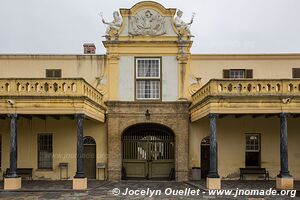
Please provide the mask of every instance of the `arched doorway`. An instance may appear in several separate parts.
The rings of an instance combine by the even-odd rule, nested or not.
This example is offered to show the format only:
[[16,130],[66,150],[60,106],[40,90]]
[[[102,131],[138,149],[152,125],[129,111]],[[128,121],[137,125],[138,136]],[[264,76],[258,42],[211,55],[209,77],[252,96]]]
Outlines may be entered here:
[[156,124],[150,123],[144,123],[131,126],[124,131],[122,137],[122,175],[123,179],[168,179],[170,180],[175,178],[175,158],[175,140],[173,131],[169,128],[163,125]]
[[91,137],[90,136],[86,136],[83,140],[84,148],[84,170],[85,176],[89,179],[96,179],[96,144],[95,140]]
[[208,136],[204,138],[203,138],[201,142],[201,178],[206,178],[209,172],[210,164],[210,137]]

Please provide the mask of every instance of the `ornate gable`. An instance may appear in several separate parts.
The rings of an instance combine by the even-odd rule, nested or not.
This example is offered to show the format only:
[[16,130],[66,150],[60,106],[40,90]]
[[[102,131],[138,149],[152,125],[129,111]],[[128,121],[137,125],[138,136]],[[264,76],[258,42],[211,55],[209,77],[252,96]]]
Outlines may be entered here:
[[170,8],[172,9],[166,9],[165,7],[158,3],[150,1],[144,1],[134,5],[131,9],[120,9],[120,12],[123,18],[123,29],[120,30],[120,36],[162,36],[160,35],[167,36],[177,36],[176,28],[174,26],[173,19],[176,9]]

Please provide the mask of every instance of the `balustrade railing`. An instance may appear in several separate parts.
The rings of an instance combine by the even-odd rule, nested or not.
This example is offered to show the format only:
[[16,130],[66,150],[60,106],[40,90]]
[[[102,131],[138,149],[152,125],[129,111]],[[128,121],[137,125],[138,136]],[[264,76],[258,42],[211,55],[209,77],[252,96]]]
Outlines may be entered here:
[[205,98],[209,96],[281,96],[279,95],[286,96],[300,96],[300,80],[290,79],[245,79],[241,80],[235,79],[212,79],[195,93],[192,96],[193,105],[201,101]]
[[46,78],[42,79],[38,78],[32,78],[28,79],[24,78],[11,78],[7,79],[0,79],[0,96],[33,96],[40,97],[44,96],[71,97],[76,97],[83,96],[87,97],[91,100],[103,106],[103,95],[83,79],[81,78],[52,79],[48,79]]

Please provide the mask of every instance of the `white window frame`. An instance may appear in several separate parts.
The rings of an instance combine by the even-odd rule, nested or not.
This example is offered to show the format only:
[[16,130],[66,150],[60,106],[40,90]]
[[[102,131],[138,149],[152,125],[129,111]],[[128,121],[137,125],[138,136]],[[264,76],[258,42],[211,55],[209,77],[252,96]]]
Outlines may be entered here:
[[[260,136],[260,134],[254,133],[248,133],[246,134],[245,143],[246,141],[245,146],[245,151],[248,152],[260,152],[260,147],[261,149],[260,144],[260,139],[261,141]],[[258,149],[247,149],[247,139],[250,135],[250,137],[254,136],[258,138],[257,141],[258,139],[258,143],[257,145]]]
[[[246,78],[246,70],[244,69],[230,69],[229,72],[229,78],[238,79],[242,79]],[[243,73],[243,77],[236,77],[237,74],[242,72]],[[233,75],[230,73],[233,73],[234,77],[230,76]]]
[[[135,58],[135,99],[138,100],[160,100],[161,98],[161,83],[162,85],[161,76],[161,66],[162,68],[161,58],[157,57],[146,57],[144,58]],[[140,81],[146,81],[148,80],[159,81],[159,94],[158,92],[159,97],[157,98],[139,98],[137,94],[137,82]],[[139,77],[138,74],[138,67],[139,69],[138,62],[138,61],[142,60],[157,60],[158,62],[158,76],[156,77]]]

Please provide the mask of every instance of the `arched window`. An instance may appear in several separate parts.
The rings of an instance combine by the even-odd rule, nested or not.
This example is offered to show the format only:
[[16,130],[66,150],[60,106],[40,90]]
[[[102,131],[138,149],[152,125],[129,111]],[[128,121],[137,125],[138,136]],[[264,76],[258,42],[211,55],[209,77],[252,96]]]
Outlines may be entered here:
[[90,136],[86,136],[85,138],[84,136],[83,143],[85,145],[96,145],[96,144],[95,140],[91,137]]

